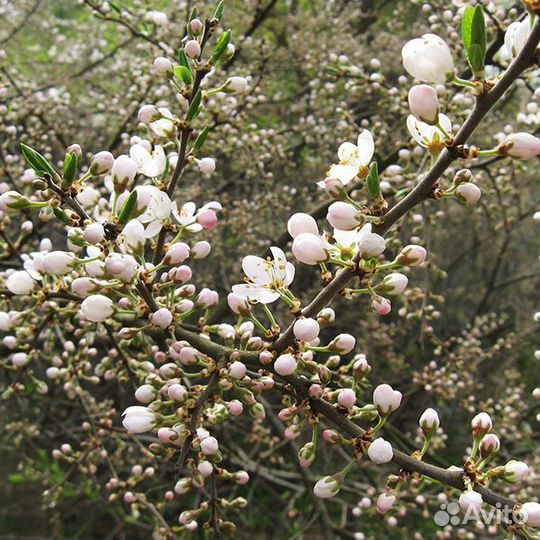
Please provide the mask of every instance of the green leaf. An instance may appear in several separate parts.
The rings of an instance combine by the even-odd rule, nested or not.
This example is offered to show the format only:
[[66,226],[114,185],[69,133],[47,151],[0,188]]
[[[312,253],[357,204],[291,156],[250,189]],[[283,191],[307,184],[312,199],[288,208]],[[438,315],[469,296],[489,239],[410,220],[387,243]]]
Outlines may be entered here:
[[193,149],[196,150],[200,150],[203,146],[210,130],[210,126],[205,126],[201,132],[199,134],[194,144]]
[[380,198],[381,194],[377,162],[375,162],[371,165],[367,179],[367,184],[370,195],[374,198]]
[[71,219],[65,211],[58,207],[53,207],[53,214],[64,223],[67,225],[71,225],[73,224]]
[[193,82],[193,78],[191,70],[182,65],[181,65],[174,67],[174,73],[176,77],[184,83],[184,84],[189,85]]
[[474,11],[472,22],[471,35],[471,45],[470,49],[472,53],[470,62],[472,67],[475,72],[482,71],[484,68],[485,58],[487,46],[486,29],[486,24],[483,9],[481,5],[477,5]]
[[465,11],[462,21],[462,35],[467,55],[468,62],[473,72],[477,76],[481,76],[484,69],[487,46],[486,27],[484,13],[480,4],[475,7],[468,6]]
[[189,108],[186,115],[186,119],[189,121],[193,120],[197,116],[200,111],[200,107],[202,100],[202,93],[200,89],[199,89],[191,101]]
[[224,10],[224,0],[221,0],[218,4],[216,8],[215,12],[213,16],[214,19],[221,20]]
[[211,63],[215,63],[222,57],[225,52],[230,41],[231,33],[229,29],[220,35],[209,60]]
[[189,60],[183,48],[179,48],[178,51],[178,60],[180,65],[183,66],[191,71],[190,66]]
[[190,22],[197,17],[198,13],[198,8],[195,6],[194,6],[190,13],[189,20]]
[[61,185],[62,188],[65,189],[69,188],[75,179],[76,174],[78,165],[78,157],[76,153],[67,153],[64,162],[63,173],[63,177]]
[[118,220],[119,224],[124,225],[128,222],[132,213],[136,206],[137,202],[138,195],[136,190],[133,190],[128,197],[125,202],[119,215]]
[[21,151],[25,159],[32,169],[34,169],[41,177],[44,173],[48,173],[54,177],[58,176],[56,171],[50,163],[38,152],[29,146],[22,143],[20,145]]
[[471,6],[467,6],[464,13],[462,21],[462,37],[463,41],[466,51],[468,51],[470,47],[471,41],[471,37],[472,21],[474,14],[475,9]]

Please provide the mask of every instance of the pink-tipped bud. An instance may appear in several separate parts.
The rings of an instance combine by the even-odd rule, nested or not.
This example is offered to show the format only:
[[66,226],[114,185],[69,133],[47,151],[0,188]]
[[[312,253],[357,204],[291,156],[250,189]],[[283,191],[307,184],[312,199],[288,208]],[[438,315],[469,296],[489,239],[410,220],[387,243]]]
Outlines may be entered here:
[[325,249],[323,241],[319,236],[311,233],[302,233],[295,237],[292,247],[293,254],[302,263],[310,265],[315,265],[324,262],[328,259],[328,254]]
[[317,224],[315,220],[311,215],[303,213],[296,213],[291,216],[288,221],[287,226],[288,231],[292,238],[296,238],[298,236],[303,233],[309,233],[319,237],[319,232]]
[[363,223],[363,218],[361,213],[354,207],[350,204],[340,201],[336,201],[329,206],[327,215],[326,217],[328,222],[336,229],[348,231],[356,228]]
[[436,90],[432,87],[424,84],[414,86],[409,90],[408,99],[410,109],[412,114],[419,120],[432,125],[437,123],[439,112],[439,104]]
[[356,395],[353,389],[343,389],[339,391],[338,398],[338,403],[344,407],[348,409],[352,408],[356,402]]
[[408,245],[402,249],[396,259],[399,264],[405,265],[413,267],[419,266],[424,263],[427,257],[427,252],[425,248],[419,245]]
[[198,223],[205,229],[211,229],[216,225],[218,221],[217,215],[213,210],[207,209],[198,213],[196,217]]
[[391,309],[391,304],[390,300],[384,297],[375,294],[372,298],[372,302],[371,304],[374,311],[380,315],[386,315],[390,313]]
[[507,155],[516,159],[525,160],[538,156],[540,153],[540,139],[526,132],[521,132],[508,135],[497,147],[498,154]]
[[293,332],[297,340],[309,342],[312,341],[318,337],[320,331],[320,327],[318,322],[314,319],[310,318],[299,318],[294,324],[293,328]]

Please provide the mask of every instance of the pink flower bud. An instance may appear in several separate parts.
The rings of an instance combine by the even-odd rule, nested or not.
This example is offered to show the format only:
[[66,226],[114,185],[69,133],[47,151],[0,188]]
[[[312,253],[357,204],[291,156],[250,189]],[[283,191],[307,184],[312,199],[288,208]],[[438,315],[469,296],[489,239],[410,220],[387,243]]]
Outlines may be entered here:
[[440,420],[437,411],[431,408],[427,408],[421,416],[419,420],[419,424],[421,428],[425,435],[429,436],[437,431],[440,425]]
[[287,227],[288,231],[292,238],[296,238],[298,236],[303,233],[309,233],[319,237],[319,232],[317,224],[315,220],[311,215],[303,213],[294,213],[289,219],[287,223]]
[[18,367],[22,367],[28,364],[30,360],[30,356],[27,353],[23,352],[16,352],[18,353],[14,353],[11,357],[11,362],[13,366]]
[[230,308],[234,313],[241,315],[249,315],[251,312],[251,308],[246,298],[244,298],[236,294],[231,292],[227,297],[227,301]]
[[385,277],[379,287],[383,291],[387,294],[392,295],[398,295],[403,293],[407,286],[408,282],[408,278],[403,274],[395,272],[390,274]]
[[215,212],[209,209],[207,209],[198,213],[196,217],[197,222],[205,229],[211,229],[216,225],[218,220],[217,215]]
[[324,180],[324,188],[327,195],[335,199],[339,199],[343,197],[345,193],[345,189],[343,184],[340,180],[336,178],[329,177]]
[[518,512],[518,514],[521,523],[525,523],[527,526],[535,528],[540,528],[540,504],[536,502],[527,502],[522,505]]
[[285,376],[290,375],[296,371],[297,365],[296,360],[292,354],[285,353],[279,356],[276,360],[274,364],[274,368],[276,372],[280,375]]
[[353,389],[346,388],[348,389],[343,389],[339,391],[338,398],[338,403],[344,407],[349,409],[355,405],[356,401],[356,395]]
[[241,379],[245,376],[247,369],[245,364],[239,361],[235,361],[230,365],[229,370],[229,374],[232,378],[237,379]]
[[213,471],[213,466],[211,462],[204,460],[206,461],[202,461],[198,464],[197,468],[202,477],[207,477],[211,475]]
[[174,268],[169,271],[169,279],[173,281],[177,284],[183,284],[189,281],[192,277],[192,271],[190,267],[186,265],[179,266],[181,267]]
[[318,337],[320,330],[319,323],[315,319],[302,317],[297,320],[294,324],[293,328],[293,332],[297,340],[309,342],[312,341]]
[[309,388],[309,394],[312,399],[319,399],[322,397],[323,393],[323,389],[321,385],[317,384],[311,384]]
[[84,237],[86,241],[92,244],[96,244],[102,241],[105,237],[105,232],[104,228],[102,224],[97,222],[94,222],[86,227],[84,231]]
[[246,484],[249,480],[249,474],[245,471],[238,471],[234,476],[236,483],[242,485]]
[[396,259],[400,264],[409,266],[414,267],[418,266],[424,263],[427,257],[427,252],[425,248],[421,246],[417,245],[409,245],[404,247]]
[[402,396],[401,392],[394,390],[389,384],[381,384],[374,389],[373,396],[373,403],[381,415],[382,416],[386,416],[397,409],[401,405]]
[[209,254],[211,250],[211,246],[209,242],[205,241],[200,241],[195,244],[191,250],[191,254],[194,259],[202,259],[206,258]]
[[153,68],[155,73],[160,76],[164,77],[168,76],[172,74],[173,68],[172,63],[167,58],[163,57],[157,57],[153,63]]
[[459,505],[462,511],[468,515],[479,515],[483,501],[481,494],[475,491],[470,490],[462,493],[459,498]]
[[93,176],[98,176],[103,175],[109,172],[113,166],[114,162],[115,162],[114,157],[110,152],[106,151],[102,151],[94,155],[91,161],[89,170]]
[[464,202],[468,204],[474,204],[480,199],[481,195],[481,191],[479,187],[475,184],[471,182],[464,182],[466,183],[459,184],[455,192],[456,197]]
[[339,483],[334,477],[330,476],[326,476],[319,480],[315,485],[313,490],[315,495],[320,498],[330,498],[335,496],[339,491],[341,487]]
[[527,464],[521,461],[511,460],[504,467],[504,478],[511,482],[515,482],[525,479],[529,474],[529,468]]
[[177,402],[183,402],[187,398],[188,392],[184,386],[178,383],[174,383],[167,387],[167,394],[169,398]]
[[218,303],[219,299],[218,293],[207,288],[203,288],[199,293],[196,300],[197,305],[205,308],[209,308],[214,306]]
[[336,352],[340,354],[347,354],[352,351],[355,345],[356,341],[353,335],[347,333],[343,333],[338,335],[328,346],[329,350]]
[[198,358],[199,354],[197,350],[190,347],[184,347],[179,353],[178,358],[181,363],[185,365],[191,365],[196,363]]
[[151,319],[153,324],[161,328],[167,328],[172,322],[173,316],[170,310],[166,308],[160,308],[151,315]]
[[219,448],[218,442],[215,437],[210,436],[205,438],[205,439],[201,441],[201,452],[205,455],[214,455],[218,452]]
[[493,425],[491,417],[485,412],[481,412],[472,419],[471,424],[472,431],[474,437],[482,436],[491,431]]
[[480,446],[480,452],[482,457],[484,458],[498,452],[500,448],[500,441],[496,434],[489,433],[484,436],[481,441]]
[[333,309],[331,308],[323,308],[317,315],[317,319],[318,323],[322,326],[326,326],[335,322],[335,313]]
[[205,174],[210,175],[215,171],[216,165],[215,160],[210,157],[206,157],[199,160],[198,160],[197,164],[200,170]]
[[189,257],[190,253],[190,248],[186,243],[182,242],[176,242],[169,247],[164,256],[163,261],[164,264],[175,264],[182,263]]
[[242,77],[235,76],[227,79],[226,84],[225,82],[226,87],[225,91],[236,93],[241,93],[246,90],[248,86],[248,82],[246,78]]
[[336,229],[348,231],[357,228],[362,222],[362,215],[357,209],[350,204],[340,201],[336,201],[329,206],[327,215],[326,217],[328,222]]
[[201,48],[197,40],[193,39],[187,41],[184,47],[184,50],[186,54],[189,58],[194,59],[198,58],[201,53]]
[[332,429],[325,429],[322,434],[323,438],[327,443],[332,444],[336,444],[340,442],[341,438],[341,437],[338,432]]
[[324,247],[324,243],[320,237],[311,233],[302,233],[295,237],[292,247],[293,254],[299,261],[309,265],[315,265],[324,262],[328,259],[328,255]]
[[103,322],[114,313],[113,301],[109,298],[100,294],[95,294],[87,297],[81,304],[81,312],[84,317],[90,321],[95,322]]
[[82,149],[80,145],[75,143],[67,147],[66,152],[66,154],[74,154],[78,156],[80,158],[82,155]]
[[191,30],[194,34],[198,34],[203,28],[204,26],[201,20],[197,18],[191,20],[190,25]]
[[374,463],[381,464],[386,463],[392,460],[393,456],[393,452],[392,445],[387,441],[382,438],[376,438],[370,445],[368,449],[368,456]]
[[43,273],[54,275],[62,275],[67,273],[72,270],[76,259],[72,253],[60,251],[52,251],[44,256],[41,262],[41,269]]
[[145,104],[139,109],[138,114],[138,118],[140,122],[147,124],[162,117],[158,110],[154,105]]
[[25,270],[19,270],[21,271],[16,271],[10,274],[7,280],[6,285],[8,290],[15,295],[22,295],[29,294],[33,290],[35,286],[35,282],[30,275]]
[[238,416],[242,414],[243,410],[243,405],[240,400],[235,399],[231,400],[228,404],[228,409],[231,415],[236,416]]
[[259,357],[260,362],[264,365],[268,365],[272,362],[274,358],[273,354],[269,351],[268,350],[264,350],[260,352]]
[[116,193],[122,193],[126,188],[134,179],[138,171],[137,163],[131,158],[125,155],[120,155],[115,161],[111,171],[113,178]]
[[521,132],[508,135],[497,147],[498,152],[503,155],[507,155],[516,159],[526,160],[539,155],[540,153],[540,139],[526,132]]
[[372,308],[380,315],[387,315],[391,310],[391,301],[386,298],[375,294],[372,298]]
[[381,493],[377,499],[376,508],[378,513],[383,514],[387,512],[392,509],[396,501],[396,497],[397,496],[385,493]]
[[156,389],[152,386],[148,384],[144,384],[138,388],[135,392],[135,397],[139,402],[144,404],[148,404],[154,400],[157,394]]
[[432,87],[424,84],[414,86],[409,90],[408,99],[410,109],[412,114],[419,120],[432,125],[437,123],[439,110],[439,104],[436,90]]

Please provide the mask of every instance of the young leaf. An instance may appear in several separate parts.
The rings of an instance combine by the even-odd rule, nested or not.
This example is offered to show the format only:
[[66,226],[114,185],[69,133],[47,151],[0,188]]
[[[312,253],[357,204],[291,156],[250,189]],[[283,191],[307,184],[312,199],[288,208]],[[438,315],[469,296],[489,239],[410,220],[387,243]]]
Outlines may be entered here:
[[462,21],[462,37],[463,41],[466,51],[468,51],[470,47],[471,41],[471,35],[472,21],[474,14],[475,9],[471,6],[467,6],[464,13]]
[[181,65],[174,67],[174,73],[176,77],[184,83],[184,84],[189,85],[193,82],[193,79],[191,70],[182,65]]
[[189,20],[190,22],[197,17],[198,13],[198,8],[195,6],[194,6],[190,13]]
[[183,48],[179,48],[178,51],[178,60],[180,65],[183,66],[191,71],[190,69],[190,65],[189,60]]
[[138,195],[136,190],[133,190],[128,197],[125,202],[119,215],[118,220],[119,224],[124,225],[128,222],[132,213],[135,208],[137,203],[137,199]]
[[478,4],[474,10],[471,29],[471,43],[470,50],[475,49],[470,60],[469,60],[474,72],[478,72],[484,70],[484,65],[487,45],[486,32],[486,25],[482,6]]
[[73,182],[77,171],[78,161],[78,157],[76,153],[67,153],[64,162],[63,173],[63,177],[61,186],[65,189],[69,188]]
[[216,44],[213,51],[209,61],[214,64],[221,58],[227,49],[230,40],[231,34],[230,30],[227,30],[220,35]]
[[199,134],[194,144],[193,149],[196,150],[200,150],[203,146],[210,130],[210,126],[205,126],[201,132]]
[[46,172],[50,174],[51,176],[56,177],[57,173],[51,164],[38,152],[29,146],[22,143],[20,145],[21,151],[25,159],[32,169],[34,169],[39,176]]
[[53,207],[53,214],[64,223],[67,225],[72,225],[72,221],[71,219],[65,211],[58,207]]
[[202,93],[199,89],[191,101],[189,108],[186,115],[186,119],[189,121],[193,120],[198,114],[202,99]]
[[377,162],[375,162],[371,165],[367,179],[367,184],[370,195],[374,198],[380,198],[381,194]]
[[221,0],[218,4],[215,11],[213,18],[219,20],[222,18],[224,10],[224,0]]

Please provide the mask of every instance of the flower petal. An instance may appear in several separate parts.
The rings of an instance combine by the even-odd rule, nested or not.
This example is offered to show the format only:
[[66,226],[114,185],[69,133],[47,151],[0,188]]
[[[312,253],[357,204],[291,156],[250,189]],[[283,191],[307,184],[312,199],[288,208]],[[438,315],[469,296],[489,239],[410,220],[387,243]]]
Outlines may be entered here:
[[253,282],[259,285],[262,285],[271,283],[273,277],[269,271],[269,262],[257,256],[249,255],[242,260],[242,267],[247,277]]
[[359,134],[357,142],[358,143],[359,159],[363,166],[368,166],[371,161],[374,153],[374,142],[372,133],[368,130],[365,129]]

